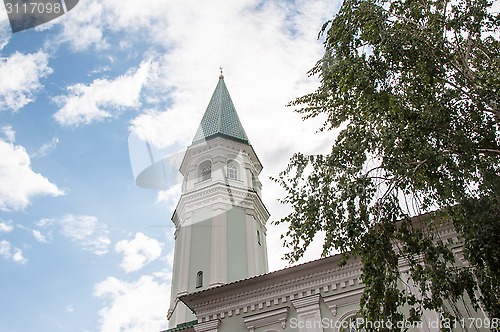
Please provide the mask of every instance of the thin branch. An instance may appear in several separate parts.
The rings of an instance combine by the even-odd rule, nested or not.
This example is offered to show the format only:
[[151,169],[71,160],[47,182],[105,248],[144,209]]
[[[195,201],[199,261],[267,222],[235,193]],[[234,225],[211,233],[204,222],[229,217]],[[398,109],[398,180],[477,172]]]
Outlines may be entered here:
[[478,149],[477,148],[478,152],[490,153],[499,154],[500,156],[500,150],[492,149]]
[[419,161],[413,170],[413,173],[415,173],[419,167],[427,162],[427,159],[422,160],[424,161]]

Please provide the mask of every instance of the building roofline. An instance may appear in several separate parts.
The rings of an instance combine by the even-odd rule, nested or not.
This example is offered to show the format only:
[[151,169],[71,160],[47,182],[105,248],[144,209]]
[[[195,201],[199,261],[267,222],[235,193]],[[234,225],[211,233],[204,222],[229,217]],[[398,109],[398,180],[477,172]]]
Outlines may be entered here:
[[242,287],[250,286],[256,284],[263,284],[266,282],[271,282],[289,274],[295,273],[306,272],[309,270],[313,270],[326,264],[337,264],[336,267],[343,268],[340,264],[344,254],[336,254],[327,257],[323,257],[315,260],[306,262],[274,271],[225,284],[181,296],[180,300],[192,310],[190,302],[198,298],[215,294],[218,294],[222,292],[230,292],[241,288]]
[[197,320],[193,320],[185,323],[182,323],[176,326],[176,327],[161,331],[159,332],[173,332],[182,331],[191,328],[199,322]]

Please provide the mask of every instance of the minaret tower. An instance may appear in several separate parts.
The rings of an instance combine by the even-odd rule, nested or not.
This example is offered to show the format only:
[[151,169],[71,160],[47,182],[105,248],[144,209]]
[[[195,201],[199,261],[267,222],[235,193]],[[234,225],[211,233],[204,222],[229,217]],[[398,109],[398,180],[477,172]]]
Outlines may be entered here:
[[265,225],[269,215],[261,199],[261,184],[258,177],[263,168],[243,128],[227,89],[221,70],[218,83],[192,142],[186,152],[180,168],[183,179],[181,196],[172,218],[176,228],[175,235],[175,245],[170,308],[167,316],[170,328],[197,319],[179,299],[184,295],[268,272]]

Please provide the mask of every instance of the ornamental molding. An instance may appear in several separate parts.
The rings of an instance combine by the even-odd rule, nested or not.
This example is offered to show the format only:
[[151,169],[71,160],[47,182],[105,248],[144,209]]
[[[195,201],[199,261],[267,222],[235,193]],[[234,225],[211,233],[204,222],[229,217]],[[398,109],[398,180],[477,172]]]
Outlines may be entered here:
[[424,232],[434,234],[436,238],[446,244],[456,246],[463,244],[463,239],[459,233],[455,229],[452,221],[448,219],[444,218],[438,218],[429,222],[426,220],[430,217],[426,214],[412,218],[412,223],[413,227],[420,229]]
[[437,236],[437,238],[444,242],[443,243],[454,246],[462,246],[463,244],[463,239],[460,234],[456,231],[452,222],[450,221],[444,221],[443,224],[436,226],[439,228],[436,230]]
[[466,259],[463,252],[463,247],[462,246],[453,248],[452,247],[452,251],[455,256],[465,267],[469,267],[469,263]]
[[[442,223],[434,227],[436,227],[434,231],[436,238],[444,244],[449,246],[448,247],[459,261],[460,261],[464,264],[468,264],[463,255],[462,249],[463,245],[463,239],[459,233],[455,229],[452,222],[448,221],[442,220]],[[411,270],[409,258],[401,255],[398,258],[398,267],[401,273],[405,273]],[[422,254],[412,256],[416,264],[423,264],[423,254]],[[397,245],[393,246],[393,250],[399,250]],[[419,221],[420,225],[422,225],[423,221]]]
[[311,310],[311,308],[315,309],[319,309],[319,305],[320,295],[316,294],[311,296],[302,298],[295,299],[291,301],[293,305],[299,314],[302,311],[306,311]]
[[344,313],[338,320],[339,324],[335,324],[338,325],[334,327],[334,332],[340,332],[346,330],[352,330],[348,327],[350,327],[350,323],[347,322],[347,324],[345,323],[347,319],[356,318],[356,314],[357,315],[359,310],[355,309],[356,310],[350,310]]
[[[258,315],[264,311],[288,307],[291,303],[294,307],[321,297],[334,316],[337,316],[337,310],[342,307],[359,302],[364,288],[361,278],[362,272],[362,265],[360,261],[352,259],[345,265],[339,268],[338,263],[343,255],[335,255],[330,257],[239,281],[197,293],[190,294],[181,299],[185,303],[191,308],[201,323],[233,316],[248,314],[244,318]],[[442,240],[453,244],[452,249],[455,254],[460,257],[461,253],[459,238],[451,223],[444,222],[435,229]]]
[[181,195],[172,219],[177,228],[183,226],[183,221],[189,219],[189,215],[194,211],[202,208],[216,205],[217,209],[228,210],[233,207],[238,207],[243,208],[246,212],[252,211],[251,215],[264,226],[270,215],[257,193],[243,188],[231,187],[221,182],[217,182],[211,185],[192,192]]
[[211,320],[213,321],[204,322],[194,325],[194,328],[196,332],[217,332],[217,329],[220,322],[219,320]]
[[[242,154],[247,156],[251,160],[257,175],[262,171],[262,166],[252,146],[245,143],[235,141],[220,137],[208,139],[208,140],[188,147],[180,168],[181,173],[185,175],[189,163],[193,158],[197,158],[205,154],[210,154],[217,149],[221,149],[226,150],[228,154]],[[215,154],[220,156],[220,153]]]
[[328,308],[329,308],[333,316],[337,316],[337,309],[352,304],[359,303],[362,294],[365,288],[359,288],[351,291],[346,292],[329,296],[323,297],[323,300]]
[[258,328],[272,324],[279,323],[284,330],[286,326],[287,319],[290,309],[288,306],[283,308],[277,309],[244,317],[243,318],[245,325],[250,332],[254,332]]
[[[191,308],[202,321],[245,313],[252,312],[280,304],[284,304],[294,300],[295,304],[300,299],[314,295],[325,294],[332,292],[343,293],[347,290],[356,287],[362,290],[361,277],[361,263],[358,262],[341,268],[329,268],[303,275],[293,276],[295,271],[290,271],[288,278],[278,281],[269,283],[265,281],[260,282],[264,285],[255,288],[253,283],[249,285],[247,290],[244,285],[224,296],[223,290],[213,295],[207,296],[206,300],[198,299],[194,299],[190,305]],[[255,277],[255,281],[265,276],[265,275],[259,277]]]

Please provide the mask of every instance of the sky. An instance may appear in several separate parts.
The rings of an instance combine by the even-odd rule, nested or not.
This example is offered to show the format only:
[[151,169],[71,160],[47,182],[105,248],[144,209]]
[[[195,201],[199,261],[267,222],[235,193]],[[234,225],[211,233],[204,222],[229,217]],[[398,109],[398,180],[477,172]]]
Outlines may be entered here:
[[[270,271],[287,267],[280,237],[287,226],[271,224],[290,213],[290,208],[279,203],[286,193],[269,178],[284,170],[293,152],[326,153],[335,139],[331,132],[316,133],[323,119],[303,120],[286,103],[317,88],[318,80],[306,74],[322,56],[323,48],[318,32],[325,21],[333,17],[340,4],[338,0],[257,1],[251,0],[216,1],[170,0],[80,0],[79,4],[65,15],[38,27],[12,34],[4,6],[0,8],[0,331],[104,331],[158,331],[167,328],[166,314],[169,303],[173,253],[173,224],[170,219],[180,194],[178,179],[172,179],[162,190],[144,189],[136,185],[135,176],[148,162],[144,157],[146,141],[158,155],[169,156],[181,155],[190,144],[217,83],[222,65],[226,84],[246,133],[264,168],[260,175],[264,203],[271,214],[267,228]],[[320,236],[301,261],[320,258],[321,240]]]

